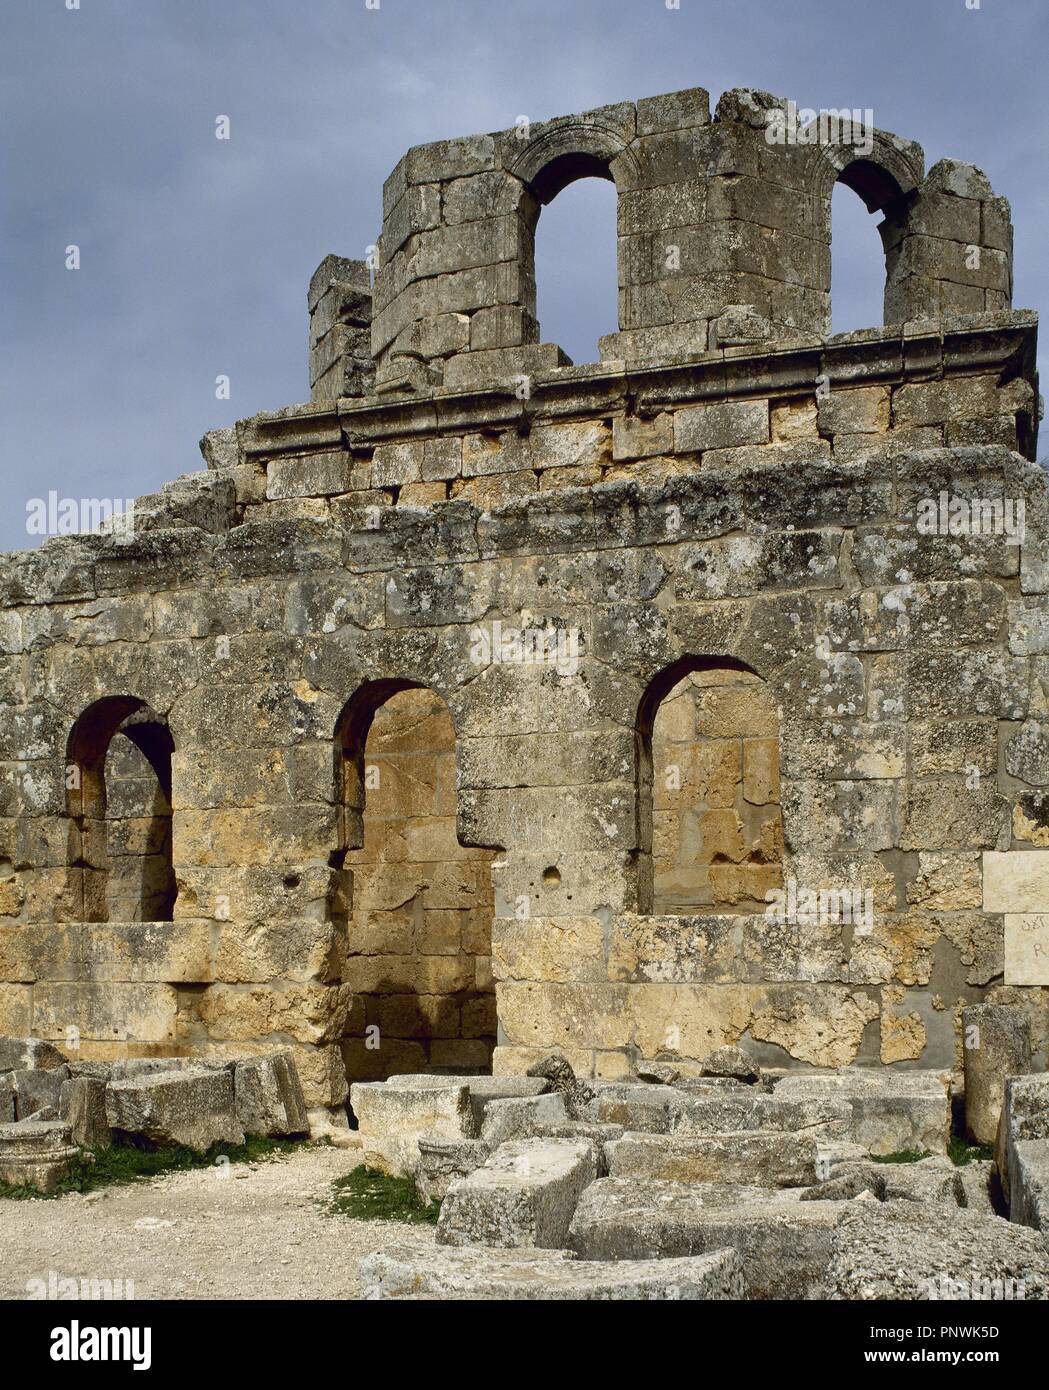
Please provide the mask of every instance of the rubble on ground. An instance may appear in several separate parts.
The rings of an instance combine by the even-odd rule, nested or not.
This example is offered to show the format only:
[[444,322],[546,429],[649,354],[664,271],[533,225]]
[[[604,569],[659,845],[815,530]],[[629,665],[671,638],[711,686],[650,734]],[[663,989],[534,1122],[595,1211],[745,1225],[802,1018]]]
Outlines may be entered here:
[[120,1142],[180,1145],[204,1154],[215,1144],[241,1145],[248,1135],[268,1137],[309,1135],[310,1124],[294,1059],[287,1051],[224,1059],[145,1057],[110,1062],[69,1060],[54,1045],[36,1040],[2,1036],[0,1042],[0,1101],[0,1181],[15,1186],[29,1185],[43,1192],[52,1192],[79,1154]]

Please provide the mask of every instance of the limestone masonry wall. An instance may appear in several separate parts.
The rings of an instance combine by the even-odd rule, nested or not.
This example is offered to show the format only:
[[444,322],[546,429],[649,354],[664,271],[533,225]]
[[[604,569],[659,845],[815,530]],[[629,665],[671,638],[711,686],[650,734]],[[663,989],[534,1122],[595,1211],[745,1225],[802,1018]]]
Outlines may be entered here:
[[[1033,313],[1012,310],[1009,210],[976,169],[945,160],[926,175],[917,145],[877,132],[871,152],[765,140],[773,97],[727,92],[712,118],[699,90],[409,151],[387,183],[375,286],[359,262],[329,256],[309,287],[312,402],[252,417],[201,442],[207,467],[138,502],[130,535],[69,535],[0,559],[0,1033],[56,1039],[86,1058],[292,1050],[310,1106],[341,1105],[350,1079],[451,1066],[517,1072],[556,1045],[582,1074],[623,1075],[643,1057],[697,1057],[734,1042],[768,1065],[960,1066],[960,1008],[979,999],[1007,1000],[1029,1015],[1042,1067],[1049,1033],[1049,566],[1046,475],[1034,461],[1039,414]],[[620,193],[620,331],[602,345],[603,361],[576,367],[537,340],[530,249],[538,207],[574,177],[604,170]],[[839,176],[884,214],[887,326],[829,338],[829,198]],[[666,245],[681,247],[680,270],[665,270]]]

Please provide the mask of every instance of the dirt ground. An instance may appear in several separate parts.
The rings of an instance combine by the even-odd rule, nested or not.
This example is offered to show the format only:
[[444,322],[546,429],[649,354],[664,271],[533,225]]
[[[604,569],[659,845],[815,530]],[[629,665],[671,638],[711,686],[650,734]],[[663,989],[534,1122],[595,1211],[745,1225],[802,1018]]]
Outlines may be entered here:
[[0,1299],[26,1299],[34,1280],[88,1279],[133,1281],[135,1299],[344,1299],[357,1297],[356,1269],[359,1258],[390,1243],[410,1243],[425,1248],[434,1242],[433,1227],[351,1219],[325,1213],[331,1182],[359,1162],[357,1151],[318,1147],[255,1163],[169,1174],[146,1182],[43,1201],[0,1201]]

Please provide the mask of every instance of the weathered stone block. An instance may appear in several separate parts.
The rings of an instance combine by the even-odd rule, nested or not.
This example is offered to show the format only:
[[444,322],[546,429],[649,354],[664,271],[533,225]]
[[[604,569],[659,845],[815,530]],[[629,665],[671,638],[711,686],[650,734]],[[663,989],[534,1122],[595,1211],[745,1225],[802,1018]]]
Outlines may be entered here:
[[106,1080],[89,1076],[74,1076],[64,1089],[62,1112],[70,1127],[72,1142],[82,1147],[91,1149],[108,1146],[111,1140],[111,1131],[106,1108]]
[[1049,856],[1033,851],[989,852],[983,854],[983,907],[986,912],[1021,913],[1038,913],[1049,909]]
[[740,1093],[732,1090],[713,1097],[693,1096],[680,1100],[675,1098],[669,1105],[669,1132],[673,1134],[696,1134],[715,1135],[722,1132],[766,1131],[781,1132],[819,1131],[822,1138],[845,1137],[850,1129],[852,1109],[843,1099],[808,1097],[793,1098],[751,1090]]
[[949,1159],[937,1155],[919,1161],[904,1163],[880,1164],[867,1160],[846,1159],[834,1165],[828,1177],[803,1195],[803,1201],[850,1201],[867,1192],[880,1201],[904,1200],[929,1205],[966,1206],[959,1170]]
[[674,444],[677,451],[684,453],[768,443],[770,438],[769,413],[768,401],[721,402],[677,411],[674,417]]
[[14,1037],[5,1035],[0,1037],[0,1073],[19,1070],[48,1070],[66,1065],[67,1059],[61,1051],[50,1043],[41,1039]]
[[628,1134],[605,1148],[610,1177],[639,1180],[665,1180],[683,1183],[740,1183],[771,1188],[805,1186],[816,1181],[816,1129],[808,1133],[788,1134],[753,1131],[709,1135],[675,1134],[668,1136],[649,1134]]
[[839,1300],[962,1300],[1049,1299],[1049,1250],[1039,1233],[1000,1220],[959,1209],[946,1222],[937,1207],[928,1209],[915,1202],[848,1202],[835,1232],[835,1248],[827,1268],[827,1298]]
[[618,1125],[630,1131],[664,1134],[669,1130],[672,1102],[682,1098],[669,1088],[656,1089],[643,1085],[614,1084],[601,1087],[587,1109],[588,1116],[597,1123]]
[[591,1143],[536,1138],[504,1143],[480,1169],[451,1185],[443,1204],[437,1230],[438,1244],[464,1246],[477,1245],[506,1247],[531,1246],[554,1249],[564,1246],[569,1225],[581,1192],[596,1177],[596,1156]]
[[1010,1220],[1033,1228],[1049,1236],[1049,1139],[1036,1140],[1019,1140],[1014,1145],[1012,1157]]
[[780,1100],[810,1098],[847,1101],[852,1110],[850,1137],[872,1153],[881,1155],[907,1151],[945,1153],[950,1131],[950,1079],[948,1074],[928,1071],[896,1072],[851,1068],[836,1073],[789,1075],[777,1083],[774,1094]]
[[68,1066],[62,1065],[45,1070],[15,1070],[4,1076],[0,1073],[0,1086],[8,1087],[13,1094],[17,1119],[25,1121],[41,1109],[53,1109],[57,1113],[61,1105],[62,1087],[70,1078]]
[[1006,914],[1004,920],[1004,948],[1005,980],[1008,985],[1039,986],[1049,984],[1049,912]]
[[1049,1075],[1039,1074],[1006,1078],[1004,1097],[995,1145],[995,1160],[1005,1201],[1011,1205],[1013,1184],[1016,1179],[1017,1164],[1016,1149],[1020,1141],[1049,1139]]
[[241,1144],[245,1135],[236,1113],[233,1078],[229,1070],[216,1070],[139,1076],[109,1082],[106,1093],[106,1114],[111,1128],[130,1135],[140,1135],[155,1143],[182,1145],[203,1153],[216,1143]]
[[685,1259],[591,1263],[572,1259],[569,1251],[522,1249],[507,1253],[475,1247],[437,1250],[423,1254],[411,1248],[375,1253],[361,1262],[359,1272],[362,1299],[408,1298],[414,1300],[664,1301],[736,1299],[743,1296],[743,1272],[737,1256],[731,1250]]
[[303,1134],[310,1132],[306,1106],[294,1061],[288,1052],[237,1062],[234,1071],[235,1102],[237,1117],[245,1133],[270,1136]]
[[529,1097],[490,1099],[485,1106],[484,1118],[479,1136],[493,1149],[508,1141],[532,1138],[544,1131],[546,1127],[555,1126],[569,1119],[562,1095],[549,1094]]
[[418,1141],[419,1159],[416,1174],[416,1187],[425,1202],[443,1201],[453,1181],[467,1176],[486,1162],[491,1152],[490,1145],[479,1139],[447,1140],[421,1136]]
[[584,1191],[571,1225],[568,1242],[582,1260],[676,1259],[727,1248],[735,1250],[742,1261],[748,1299],[818,1298],[833,1244],[832,1234],[841,1214],[833,1205],[801,1202],[802,1190],[704,1183],[690,1184],[659,1180],[641,1181],[613,1177],[598,1180]]
[[354,1083],[350,1089],[350,1104],[357,1121],[366,1161],[392,1174],[413,1174],[418,1166],[419,1156],[418,1142],[421,1136],[455,1141],[474,1137],[474,1120],[467,1087],[461,1078],[453,1078],[455,1084],[409,1085],[372,1082]]
[[1003,1104],[1006,1080],[1011,1076],[1023,1076],[1030,1070],[1031,1052],[1030,1024],[1024,1015],[1006,1005],[985,1004],[969,1006],[961,1011],[964,1048],[965,1113],[967,1133],[977,1144],[994,1145]]

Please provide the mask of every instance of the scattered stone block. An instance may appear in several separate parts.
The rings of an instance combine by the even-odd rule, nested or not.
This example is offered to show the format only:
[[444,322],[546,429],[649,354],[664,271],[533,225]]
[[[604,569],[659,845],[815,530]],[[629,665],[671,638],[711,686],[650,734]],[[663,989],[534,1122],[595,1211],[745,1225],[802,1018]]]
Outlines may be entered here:
[[499,1076],[456,1074],[407,1073],[391,1076],[385,1084],[396,1089],[453,1089],[464,1084],[468,1088],[473,1120],[473,1136],[479,1136],[489,1102],[495,1100],[533,1097],[549,1092],[550,1084],[546,1078],[514,1075]]
[[917,1162],[896,1164],[878,1164],[869,1160],[845,1163],[838,1166],[831,1177],[806,1192],[802,1200],[846,1201],[868,1192],[879,1200],[905,1200],[934,1205],[958,1206],[965,1205],[958,1170],[950,1160],[937,1155]]
[[834,1140],[818,1137],[816,1143],[817,1156],[816,1161],[817,1181],[823,1182],[831,1178],[844,1166],[865,1160],[868,1156],[868,1152],[863,1146],[850,1141]]
[[486,1102],[480,1136],[491,1150],[508,1141],[536,1137],[540,1130],[568,1122],[568,1115],[562,1094],[552,1093],[537,1096],[494,1099]]
[[1005,1083],[1009,1077],[1027,1074],[1030,1070],[1031,1050],[1030,1024],[1027,1016],[1014,1007],[994,1004],[980,1004],[967,1007],[962,1012],[966,1130],[975,1143],[994,1145],[1003,1103]]
[[784,1098],[752,1088],[739,1091],[724,1091],[705,1096],[689,1096],[672,1102],[668,1108],[668,1132],[706,1134],[755,1130],[786,1132],[812,1131],[823,1139],[843,1138],[848,1132],[853,1112],[847,1101],[805,1097],[796,1099]]
[[309,1123],[305,1102],[294,1061],[290,1054],[283,1052],[237,1062],[234,1072],[234,1087],[237,1118],[246,1134],[270,1136],[287,1136],[309,1133]]
[[735,1300],[743,1297],[743,1270],[736,1252],[725,1250],[689,1258],[595,1263],[575,1260],[567,1250],[515,1250],[506,1254],[488,1249],[463,1247],[424,1251],[395,1248],[367,1256],[359,1265],[361,1299],[389,1299],[477,1301],[497,1300],[578,1301],[672,1301]]
[[588,1107],[595,1097],[594,1088],[587,1083],[576,1078],[573,1067],[564,1056],[553,1054],[535,1063],[527,1069],[526,1076],[548,1080],[550,1089],[562,1094],[571,1119],[584,1118]]
[[510,1142],[501,1146],[480,1169],[452,1184],[443,1203],[437,1229],[437,1242],[444,1245],[531,1246],[554,1249],[563,1247],[580,1194],[596,1177],[596,1157],[593,1144],[583,1141],[565,1141],[536,1138]]
[[1049,1139],[1017,1140],[1013,1148],[1013,1168],[1011,1184],[1010,1220],[1034,1228],[1049,1236]]
[[654,1062],[639,1064],[636,1069],[637,1079],[655,1085],[673,1085],[681,1075],[680,1070],[668,1064]]
[[204,1153],[215,1143],[242,1144],[245,1135],[236,1115],[233,1076],[228,1070],[210,1071],[185,1071],[124,1078],[109,1082],[106,1093],[106,1113],[110,1127],[125,1134],[140,1135],[159,1145],[176,1144]]
[[961,1205],[975,1213],[981,1213],[985,1215],[998,1214],[995,1204],[995,1192],[997,1180],[995,1164],[991,1161],[974,1160],[966,1164],[959,1166],[957,1171]]
[[438,1138],[430,1139],[423,1136],[418,1139],[419,1161],[416,1176],[417,1189],[425,1202],[443,1201],[453,1181],[467,1176],[485,1163],[490,1155],[490,1145],[479,1139],[447,1140]]
[[468,1084],[475,1134],[480,1135],[488,1107],[491,1102],[520,1098],[525,1099],[542,1095],[549,1090],[549,1083],[544,1077],[511,1076],[481,1076],[459,1078]]
[[461,1077],[453,1085],[391,1085],[387,1082],[361,1082],[351,1086],[351,1106],[357,1120],[366,1162],[392,1175],[414,1175],[419,1165],[419,1138],[423,1136],[457,1141],[474,1137],[474,1118],[467,1086]]
[[392,1089],[419,1090],[417,1089],[452,1089],[471,1084],[481,1079],[468,1075],[432,1073],[401,1073],[390,1076],[383,1084]]
[[671,1102],[678,1093],[668,1086],[634,1085],[613,1083],[599,1088],[594,1099],[587,1105],[584,1113],[588,1119],[601,1124],[617,1124],[629,1131],[665,1134],[669,1127]]
[[[726,1094],[744,1094],[751,1089],[750,1083],[729,1077],[697,1076],[683,1076],[676,1084],[675,1089],[696,1096],[711,1097],[722,1096]],[[761,1090],[769,1089],[765,1085],[763,1076]]]
[[538,1137],[589,1141],[599,1150],[599,1159],[603,1145],[613,1142],[623,1137],[625,1131],[622,1125],[570,1120],[565,1122],[543,1127]]
[[605,1145],[623,1137],[625,1131],[621,1125],[569,1120],[563,1123],[544,1127],[537,1131],[537,1137],[591,1142],[594,1147],[596,1163],[596,1176],[601,1177],[607,1176],[607,1161]]
[[61,1180],[68,1172],[79,1151],[71,1141],[70,1126],[62,1121],[25,1121],[0,1126],[0,1181],[15,1186],[31,1186],[44,1193],[53,1192]]
[[106,1081],[110,1079],[113,1073],[113,1063],[98,1061],[71,1061],[68,1065],[71,1079],[75,1079],[83,1077]]
[[350,1129],[345,1107],[339,1106],[319,1107],[307,1110],[308,1132],[311,1141],[326,1141],[336,1147],[361,1149],[361,1141],[359,1135]]
[[146,1057],[121,1059],[105,1064],[111,1080],[131,1079],[148,1076],[180,1074],[185,1072],[218,1071],[228,1071],[232,1074],[237,1062],[236,1058],[186,1057]]
[[847,1100],[852,1110],[850,1137],[871,1153],[882,1155],[910,1151],[945,1154],[950,1133],[950,1073],[930,1071],[891,1072],[884,1070],[849,1068],[834,1072],[789,1074],[777,1083],[773,1093],[780,1100],[810,1098]]
[[1004,1100],[995,1147],[995,1159],[1004,1199],[1011,1209],[1012,1187],[1016,1172],[1016,1146],[1020,1141],[1034,1139],[1049,1139],[1049,1074],[1037,1074],[1006,1079]]
[[947,1213],[941,1207],[927,1208],[910,1201],[880,1203],[859,1201],[843,1205],[827,1274],[827,1297],[838,1300],[952,1300],[1049,1299],[1049,1247],[1040,1234],[1010,1222],[961,1209]]
[[0,1073],[27,1070],[49,1070],[66,1065],[67,1058],[52,1043],[39,1039],[0,1035]]
[[54,1110],[56,1119],[60,1110],[62,1087],[69,1079],[69,1068],[63,1064],[46,1070],[21,1069],[10,1072],[3,1084],[9,1087],[14,1096],[15,1118],[19,1120],[27,1119],[43,1109]]
[[803,1190],[717,1184],[604,1178],[590,1185],[582,1195],[569,1231],[569,1246],[585,1260],[634,1260],[691,1256],[727,1247],[735,1250],[742,1260],[747,1298],[760,1299],[817,1297],[832,1248],[832,1234],[841,1213],[830,1206],[802,1205]]
[[610,1177],[650,1180],[659,1179],[687,1183],[737,1183],[773,1188],[812,1185],[816,1180],[816,1142],[813,1134],[790,1134],[751,1131],[710,1135],[673,1135],[631,1134],[605,1147]]
[[723,1046],[708,1054],[701,1062],[701,1075],[709,1077],[726,1077],[742,1081],[749,1084],[759,1081],[761,1075],[760,1068],[739,1047]]
[[63,1089],[62,1114],[69,1124],[73,1143],[85,1148],[96,1148],[108,1146],[111,1141],[111,1132],[106,1109],[106,1082],[97,1078],[77,1076],[71,1079]]

